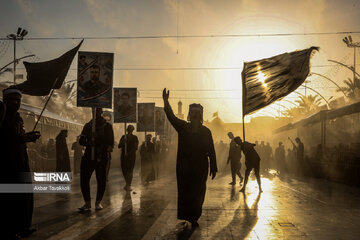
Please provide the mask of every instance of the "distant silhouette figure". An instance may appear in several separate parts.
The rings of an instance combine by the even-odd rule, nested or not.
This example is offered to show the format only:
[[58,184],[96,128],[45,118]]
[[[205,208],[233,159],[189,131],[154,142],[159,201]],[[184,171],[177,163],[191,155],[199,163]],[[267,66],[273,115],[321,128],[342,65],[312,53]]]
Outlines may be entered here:
[[66,138],[68,135],[68,131],[66,130],[61,130],[59,134],[57,135],[56,140],[56,171],[59,172],[71,172],[70,159],[69,153],[67,145]]
[[252,169],[254,169],[257,182],[259,187],[259,191],[262,192],[260,174],[260,160],[261,160],[258,154],[254,148],[256,145],[252,143],[247,142],[243,142],[240,137],[236,137],[234,140],[236,143],[240,145],[245,156],[245,163],[246,167],[244,184],[240,192],[245,192],[245,190],[248,180],[248,178]]
[[[96,108],[95,136],[93,136],[92,129],[92,120],[85,124],[79,139],[80,144],[86,147],[84,155],[81,162],[80,174],[81,190],[85,203],[82,207],[79,208],[80,211],[87,211],[91,209],[90,186],[90,180],[93,172],[95,171],[97,183],[97,193],[95,205],[95,210],[100,210],[103,208],[101,203],[106,187],[106,169],[109,156],[112,151],[114,144],[114,135],[112,125],[105,120],[102,116],[103,112],[101,108]],[[92,147],[95,146],[95,159],[92,159]]]
[[279,142],[279,144],[275,151],[275,159],[277,166],[277,168],[281,171],[286,171],[285,150],[282,142]]
[[[127,191],[132,191],[131,186],[133,175],[133,171],[135,164],[136,156],[136,152],[138,148],[138,143],[139,145],[138,139],[134,134],[133,136],[134,126],[132,125],[128,125],[127,130],[127,134],[122,136],[119,143],[118,147],[122,149],[121,156],[121,167],[122,171],[126,184],[123,188]],[[126,145],[126,149],[125,151],[125,147]]]
[[154,158],[155,150],[154,145],[151,141],[153,135],[149,134],[147,135],[146,136],[146,142],[143,143],[140,148],[141,162],[141,180],[143,184],[147,184],[151,181],[155,180]]
[[175,116],[168,100],[169,98],[169,92],[164,89],[163,92],[164,108],[167,118],[178,133],[178,147],[176,168],[178,191],[178,219],[189,221],[192,225],[193,228],[198,226],[198,220],[202,213],[202,207],[204,200],[206,189],[206,184],[209,168],[209,158],[210,160],[210,174],[214,180],[217,170],[215,150],[211,132],[208,128],[202,125],[203,121],[203,107],[199,104],[191,104],[189,107],[188,122],[180,119]]
[[241,146],[235,143],[234,138],[234,136],[232,132],[228,132],[228,137],[231,139],[227,164],[231,163],[231,166],[232,182],[228,184],[233,185],[237,184],[236,183],[236,175],[238,175],[240,179],[240,185],[243,180],[243,178],[240,172],[241,168],[241,161],[240,163],[241,155]]

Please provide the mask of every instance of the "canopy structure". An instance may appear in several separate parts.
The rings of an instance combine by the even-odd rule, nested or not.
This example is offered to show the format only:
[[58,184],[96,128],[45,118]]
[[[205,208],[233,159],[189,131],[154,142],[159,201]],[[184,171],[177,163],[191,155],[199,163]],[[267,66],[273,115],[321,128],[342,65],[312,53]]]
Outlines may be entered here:
[[[62,129],[75,130],[81,129],[83,125],[79,123],[72,121],[60,116],[60,115],[53,113],[45,109],[41,118],[39,122],[42,124],[55,127],[62,128]],[[42,109],[25,104],[21,104],[19,112],[28,115],[34,115],[35,118],[39,116],[41,112]]]
[[278,133],[294,129],[301,126],[305,126],[309,124],[313,124],[319,122],[333,119],[352,114],[360,112],[360,102],[358,102],[340,108],[328,110],[323,110],[308,117],[293,123],[290,123],[286,125],[274,130],[273,133]]
[[275,134],[294,129],[299,127],[303,127],[308,125],[310,124],[321,123],[321,143],[324,149],[326,146],[326,121],[329,120],[337,118],[356,113],[360,113],[360,102],[357,102],[340,108],[328,110],[323,110],[308,117],[293,123],[290,123],[286,125],[274,130],[273,133]]

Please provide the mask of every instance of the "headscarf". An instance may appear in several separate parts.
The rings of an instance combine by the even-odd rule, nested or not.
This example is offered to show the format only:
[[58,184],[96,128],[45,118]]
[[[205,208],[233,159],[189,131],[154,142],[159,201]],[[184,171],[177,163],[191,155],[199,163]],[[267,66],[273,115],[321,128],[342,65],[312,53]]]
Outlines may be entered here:
[[22,92],[17,88],[13,86],[11,86],[9,87],[5,89],[4,88],[2,92],[3,94],[3,98],[4,98],[8,95],[12,94],[16,93],[14,94],[20,94],[18,95],[22,96]]
[[190,121],[190,111],[197,111],[201,114],[200,115],[201,120],[200,118],[201,123],[203,123],[203,108],[201,104],[200,104],[192,103],[194,104],[190,104],[189,107],[189,111],[188,115],[187,120]]

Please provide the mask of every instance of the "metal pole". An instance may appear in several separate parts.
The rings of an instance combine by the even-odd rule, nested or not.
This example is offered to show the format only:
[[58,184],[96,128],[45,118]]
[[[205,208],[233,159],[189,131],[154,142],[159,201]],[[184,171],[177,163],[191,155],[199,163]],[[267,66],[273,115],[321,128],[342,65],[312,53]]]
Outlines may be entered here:
[[125,148],[124,150],[125,154],[126,157],[127,153],[127,122],[125,122],[124,125],[124,136],[125,142],[124,146]]
[[40,120],[40,118],[41,118],[44,111],[52,95],[53,95],[54,89],[52,89],[46,102],[36,122],[34,126],[32,131],[36,131],[35,130]]
[[14,86],[16,83],[16,38],[14,38],[14,56],[13,71],[13,76]]
[[[244,73],[243,70],[241,74],[242,82],[242,114],[243,130],[243,141],[245,144],[245,123],[244,116],[245,118],[244,112],[245,108],[244,110],[246,104],[245,101],[246,98],[245,97],[246,91],[245,86],[245,82]],[[244,65],[245,67],[245,64]]]
[[95,138],[96,122],[96,108],[94,107],[92,107],[92,112],[93,116],[92,123],[92,127],[91,144],[92,144],[91,147],[91,160],[95,160]]
[[355,84],[356,72],[356,47],[354,47],[354,61],[353,76],[354,82]]

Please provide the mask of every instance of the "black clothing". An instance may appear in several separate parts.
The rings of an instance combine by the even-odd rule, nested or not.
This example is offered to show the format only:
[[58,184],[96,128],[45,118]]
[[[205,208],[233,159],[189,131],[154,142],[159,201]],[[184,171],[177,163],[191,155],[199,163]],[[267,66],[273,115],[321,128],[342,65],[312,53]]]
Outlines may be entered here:
[[285,152],[284,145],[283,147],[282,145],[277,148],[276,147],[275,154],[275,158],[277,166],[278,169],[281,170],[285,170],[286,172],[286,161]]
[[90,188],[89,184],[91,176],[95,169],[96,174],[97,184],[97,196],[96,200],[101,201],[105,191],[106,183],[106,168],[110,155],[109,149],[113,148],[114,142],[114,137],[112,125],[102,117],[96,120],[95,141],[95,160],[91,160],[91,153],[92,123],[92,119],[90,122],[86,123],[82,131],[79,141],[80,144],[86,147],[84,155],[82,158],[81,163],[80,172],[81,190],[85,201],[90,201]]
[[[1,158],[0,179],[0,183],[31,183],[31,177],[24,174],[30,172],[29,161],[26,148],[26,144],[24,137],[25,132],[23,126],[23,121],[19,114],[11,115],[7,112],[0,130],[0,148]],[[3,208],[1,215],[4,220],[1,226],[1,236],[5,239],[9,236],[15,235],[16,233],[27,232],[31,226],[32,222],[33,204],[33,193],[0,193],[0,204]]]
[[[125,135],[122,136],[120,140],[119,147],[120,149],[121,147],[121,167],[124,178],[127,186],[130,186],[132,181],[133,175],[133,171],[135,164],[136,155],[136,151],[138,148],[138,137],[132,134],[127,134],[126,137],[126,142],[125,139]],[[125,152],[125,141],[126,143],[126,155]]]
[[165,102],[165,106],[164,109],[168,119],[178,133],[178,147],[176,168],[178,191],[178,219],[187,220],[191,222],[197,221],[201,215],[206,189],[206,182],[208,174],[209,160],[210,158],[210,167],[211,171],[216,172],[217,168],[215,151],[211,132],[207,127],[200,125],[197,131],[193,131],[190,123],[188,123],[176,117],[173,112],[168,102]]
[[241,172],[240,174],[241,166],[241,161],[240,163],[241,155],[241,146],[235,143],[236,142],[232,139],[230,143],[229,154],[228,158],[228,162],[230,161],[231,166],[232,182],[235,183],[236,179],[236,175],[238,175],[240,179],[242,179]]
[[67,145],[66,138],[61,132],[56,138],[56,171],[59,172],[71,172],[70,159],[69,153]]
[[93,161],[83,158],[81,161],[80,172],[81,170],[81,179],[80,179],[82,195],[83,195],[84,201],[89,201],[91,200],[90,193],[90,180],[93,172],[95,171],[97,183],[97,192],[96,201],[101,201],[103,197],[105,191],[106,185],[106,171],[107,163],[108,159],[105,159],[99,162],[95,161]]
[[154,156],[155,152],[155,147],[153,143],[148,141],[145,145],[145,143],[142,144],[140,149],[141,161],[141,179],[143,183],[147,183],[147,182],[155,180]]

